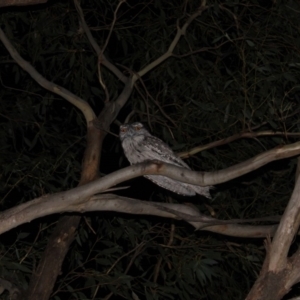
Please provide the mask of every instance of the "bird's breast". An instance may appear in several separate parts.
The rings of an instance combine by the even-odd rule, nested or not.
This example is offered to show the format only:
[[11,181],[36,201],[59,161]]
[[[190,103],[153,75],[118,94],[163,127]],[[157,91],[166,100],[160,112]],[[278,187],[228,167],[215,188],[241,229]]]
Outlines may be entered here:
[[147,159],[145,155],[143,147],[143,143],[142,143],[144,138],[141,136],[132,136],[124,139],[122,143],[122,147],[123,147],[125,155],[131,164],[134,164],[142,162],[146,160]]

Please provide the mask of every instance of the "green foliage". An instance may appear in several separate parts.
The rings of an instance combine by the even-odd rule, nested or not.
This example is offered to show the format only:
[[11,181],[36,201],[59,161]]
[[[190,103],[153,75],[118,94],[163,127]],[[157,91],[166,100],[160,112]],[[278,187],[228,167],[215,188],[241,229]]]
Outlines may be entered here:
[[[125,218],[105,218],[101,217],[91,217],[89,227],[85,226],[81,228],[70,258],[70,271],[59,280],[57,293],[65,293],[68,286],[73,286],[75,294],[85,292],[91,299],[99,286],[103,287],[99,295],[113,293],[125,298],[130,298],[132,292],[142,298],[144,294],[150,299],[185,299],[218,296],[220,284],[232,288],[243,287],[245,291],[251,286],[251,282],[237,283],[239,276],[253,276],[253,272],[258,272],[263,253],[254,245],[250,244],[246,247],[232,243],[232,245],[226,246],[227,242],[213,242],[213,238],[207,236],[203,237],[199,234],[193,232],[182,223],[176,230],[172,246],[167,246],[170,235],[171,224],[143,221],[139,222],[135,219]],[[237,298],[245,294],[238,290],[232,290],[231,295]],[[225,255],[219,252],[215,252],[215,247],[220,249],[227,248]],[[90,225],[98,234],[93,236],[89,229]],[[240,270],[239,261],[243,261],[245,265],[244,269]],[[220,295],[219,299],[228,299],[228,294]],[[83,273],[88,277],[87,282],[81,279]],[[229,272],[228,276],[224,276],[223,271]],[[130,266],[126,275],[123,271]]]
[[[174,55],[138,81],[134,92],[117,119],[122,122],[131,111],[135,112],[131,120],[146,122],[154,134],[162,138],[178,152],[247,131],[299,131],[298,112],[300,72],[299,5],[296,1],[276,1],[228,2],[208,1],[209,8],[192,23],[174,51]],[[175,222],[173,226],[168,220],[146,217],[96,213],[87,215],[71,248],[53,294],[53,299],[100,299],[112,292],[112,299],[132,299],[134,294],[143,299],[243,299],[252,285],[260,269],[264,255],[262,240],[246,240],[215,235],[204,231],[195,233],[185,222]],[[1,61],[0,120],[1,205],[3,210],[42,195],[72,188],[78,183],[85,142],[86,124],[80,112],[64,100],[44,90],[31,77],[15,64],[1,43],[0,48]],[[20,8],[9,7],[0,16],[3,29],[23,57],[48,79],[64,87],[89,102],[97,114],[103,107],[104,94],[97,77],[97,59],[85,35],[79,27],[78,17],[72,1],[52,1],[44,5]],[[204,213],[209,214],[204,204],[209,204],[219,218],[247,218],[282,214],[293,187],[295,160],[287,160],[272,163],[257,171],[217,187],[213,201],[209,203],[202,199],[185,199],[162,190],[143,179],[132,180],[130,189],[123,191],[122,195],[162,201],[172,197],[172,201],[193,202]],[[195,11],[200,1],[156,1],[146,2],[128,1],[121,6],[105,55],[126,74],[138,71],[166,52],[176,33],[177,25],[182,26],[189,15]],[[12,279],[26,289],[32,271],[38,263],[58,216],[50,216],[18,228],[1,236],[0,252],[1,257],[0,276]],[[187,161],[196,170],[219,170],[243,161],[268,149],[293,141],[290,135],[244,139],[199,153]],[[118,1],[81,1],[85,18],[97,42],[102,46],[107,38]],[[118,139],[109,135],[104,144],[101,172],[108,173],[128,164],[123,158]],[[124,86],[102,66],[101,70],[111,98],[115,100]],[[117,133],[118,129],[113,125],[110,130]]]

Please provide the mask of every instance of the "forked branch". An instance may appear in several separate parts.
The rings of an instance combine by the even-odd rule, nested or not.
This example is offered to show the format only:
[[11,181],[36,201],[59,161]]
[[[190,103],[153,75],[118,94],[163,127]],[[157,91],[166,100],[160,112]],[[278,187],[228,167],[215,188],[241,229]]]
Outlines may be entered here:
[[292,286],[300,281],[299,269],[300,267],[300,250],[298,249],[293,255],[289,257],[289,253],[291,245],[299,228],[300,220],[300,178],[299,174],[300,166],[300,160],[298,157],[298,164],[295,187],[290,200],[286,208],[272,242],[269,239],[266,245],[267,254],[260,275],[252,288],[246,299],[251,300],[257,299],[276,300],[282,299],[283,296],[289,292]]
[[206,1],[202,1],[201,5],[200,6],[195,13],[190,16],[182,27],[177,26],[177,32],[167,51],[162,55],[144,68],[138,72],[133,76],[133,84],[141,77],[156,67],[164,61],[173,55],[173,52],[181,37],[185,34],[188,27],[192,22],[194,20],[199,16],[208,8],[206,5]]
[[103,52],[95,40],[90,31],[89,28],[86,23],[84,17],[83,12],[78,1],[79,0],[74,0],[74,3],[77,11],[79,15],[81,25],[91,45],[96,53],[98,57],[102,52],[102,59],[101,63],[115,75],[118,79],[124,83],[126,83],[127,79],[128,78],[124,75],[122,73],[116,66],[108,61],[103,53]]
[[[220,182],[225,182],[254,170],[272,161],[300,154],[300,142],[294,144],[271,150],[261,154],[247,161],[221,171],[213,172],[209,173],[197,172],[158,162],[148,162],[130,166],[112,173],[102,178],[71,190],[32,200],[2,213],[0,219],[0,233],[4,232],[19,225],[32,220],[36,218],[59,212],[74,211],[107,210],[135,213],[138,211],[142,214],[152,214],[147,205],[142,205],[139,209],[136,204],[128,207],[124,206],[119,202],[105,202],[101,200],[102,205],[90,200],[92,196],[98,193],[104,192],[110,188],[129,179],[144,175],[153,175],[157,174],[167,176],[173,179],[188,183],[203,185],[210,185]],[[154,210],[161,213],[157,215],[165,214],[169,216],[185,218],[185,215],[171,213],[174,206],[169,209],[163,210],[153,207]],[[206,227],[207,222],[199,224],[195,221],[189,222],[196,228],[201,228]],[[180,213],[185,213],[182,209]]]

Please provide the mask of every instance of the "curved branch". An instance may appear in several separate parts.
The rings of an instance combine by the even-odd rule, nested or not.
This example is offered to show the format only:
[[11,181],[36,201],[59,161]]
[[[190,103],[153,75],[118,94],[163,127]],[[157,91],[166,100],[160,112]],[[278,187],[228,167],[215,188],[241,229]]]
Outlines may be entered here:
[[195,13],[190,16],[186,22],[181,28],[178,26],[176,34],[167,51],[162,55],[144,68],[135,74],[134,75],[132,79],[132,83],[134,84],[138,79],[156,67],[164,61],[173,55],[173,51],[180,39],[186,32],[186,30],[193,20],[195,19],[202,14],[202,12],[206,10],[208,8],[206,5],[206,1],[202,1],[202,2],[200,6]]
[[[285,146],[268,151],[235,166],[219,171],[209,173],[197,172],[158,162],[147,162],[130,166],[112,173],[102,178],[78,187],[71,190],[35,199],[8,210],[0,214],[0,234],[19,225],[37,218],[51,214],[68,211],[87,211],[89,206],[91,196],[97,193],[105,191],[111,187],[130,179],[144,175],[153,175],[157,174],[167,176],[173,179],[188,183],[202,185],[210,185],[230,180],[254,170],[272,161],[293,156],[300,154],[300,142]],[[132,213],[138,209],[136,206],[123,207],[119,202],[111,202],[107,201],[106,206],[103,204],[95,210],[106,210],[127,212]],[[145,214],[149,214],[149,206],[144,205],[140,213]],[[175,215],[167,211],[162,211],[158,210],[162,214]],[[191,222],[191,224],[197,228],[204,226]],[[228,230],[228,224],[221,228]],[[203,224],[207,227],[207,222]]]
[[300,133],[281,132],[279,131],[271,131],[267,130],[269,131],[251,132],[245,132],[236,134],[231,136],[202,146],[198,146],[191,149],[183,152],[177,153],[178,157],[185,158],[191,157],[197,153],[201,152],[205,150],[213,148],[230,143],[236,140],[244,138],[255,138],[263,136],[280,136],[299,137]]
[[66,89],[49,81],[40,74],[30,63],[26,61],[22,58],[14,47],[7,38],[4,33],[0,27],[0,39],[12,57],[17,63],[20,67],[24,69],[34,80],[44,88],[62,97],[68,101],[81,110],[85,117],[88,125],[90,121],[95,120],[95,115],[89,104],[85,101],[79,97],[75,95]]
[[[8,210],[0,214],[0,233],[3,233],[24,223],[29,222],[37,218],[56,213],[69,212],[77,212],[81,213],[91,211],[110,211],[142,215],[152,215],[176,219],[179,218],[174,214],[166,210],[176,211],[204,221],[187,221],[197,229],[209,231],[232,236],[253,238],[264,237],[267,235],[273,235],[277,227],[276,225],[266,226],[235,225],[229,224],[230,220],[226,221],[217,220],[200,214],[196,209],[190,206],[182,204],[176,204],[162,203],[158,205],[157,202],[142,201],[130,198],[123,197],[111,194],[98,195],[90,198],[84,198],[82,191],[78,193],[74,193],[77,188],[66,192],[55,194],[38,198]],[[218,224],[221,225],[211,225],[207,222]],[[226,224],[220,224],[220,222],[226,222]]]
[[[163,163],[158,161],[152,162],[148,162],[131,166],[114,173],[117,174],[119,172],[124,171],[124,180],[128,180],[130,176],[133,178],[142,175],[153,175],[157,174],[166,176],[181,182],[202,186],[210,186],[226,182],[239,177],[255,170],[273,161],[300,155],[300,142],[278,147],[260,154],[243,162],[219,171],[211,172],[199,172],[177,167],[173,165]],[[118,181],[116,184],[120,183],[118,180],[123,180],[117,176],[113,179]],[[109,178],[107,177],[110,175],[104,177],[102,183]]]

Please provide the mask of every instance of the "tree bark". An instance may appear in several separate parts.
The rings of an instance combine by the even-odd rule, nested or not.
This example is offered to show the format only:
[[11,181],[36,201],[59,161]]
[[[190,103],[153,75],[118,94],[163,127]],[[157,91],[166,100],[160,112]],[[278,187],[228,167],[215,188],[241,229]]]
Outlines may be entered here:
[[259,277],[252,288],[246,299],[247,300],[279,300],[288,293],[292,286],[300,281],[300,276],[299,272],[300,268],[300,248],[290,258],[289,255],[290,247],[299,228],[300,220],[300,160],[298,157],[298,162],[296,176],[296,181],[294,191],[282,217],[272,242],[268,239],[265,245],[267,254],[262,268]]
[[45,3],[49,0],[1,0],[0,3],[0,7],[13,6],[24,6],[33,5]]
[[[81,217],[79,216],[63,216],[58,222],[54,231],[50,237],[46,248],[37,268],[32,275],[27,293],[27,299],[34,300],[48,300],[53,290],[54,285],[60,272],[62,264],[64,260],[69,248],[75,237],[75,233],[79,225]],[[101,152],[105,132],[101,131],[94,127],[93,122],[88,125],[87,144],[82,165],[82,170],[81,179],[79,185],[82,185],[91,181],[97,178]]]
[[45,251],[44,252],[39,264],[37,268],[32,275],[29,287],[26,298],[32,300],[48,300],[51,294],[58,275],[60,273],[62,264],[70,246],[74,239],[76,230],[79,224],[81,217],[79,216],[63,216],[59,221],[54,231],[50,237]]

